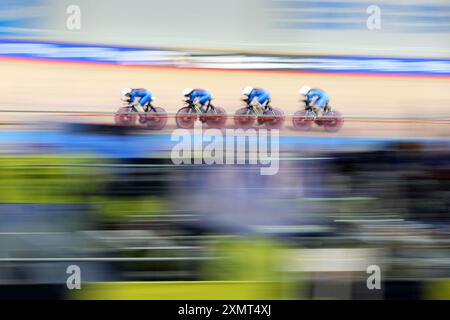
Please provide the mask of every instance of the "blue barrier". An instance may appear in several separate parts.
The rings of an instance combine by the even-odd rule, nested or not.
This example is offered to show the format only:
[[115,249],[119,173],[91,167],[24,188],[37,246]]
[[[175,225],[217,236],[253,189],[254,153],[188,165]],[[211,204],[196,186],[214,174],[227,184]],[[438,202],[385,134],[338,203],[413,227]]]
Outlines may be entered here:
[[[116,135],[66,132],[0,132],[0,144],[4,152],[13,153],[53,152],[64,153],[87,153],[92,155],[117,158],[134,158],[160,156],[170,156],[171,149],[180,141],[172,141],[170,134],[120,134]],[[289,136],[279,136],[279,143],[280,152],[291,152],[296,153],[320,151],[330,151],[337,152],[346,150],[359,149],[374,150],[384,147],[388,144],[403,142],[434,143],[439,143],[450,148],[450,139],[389,138],[369,138],[335,137]],[[204,146],[211,142],[204,139]]]
[[440,76],[450,76],[450,58],[401,58],[377,56],[344,56],[332,55],[328,56],[306,55],[282,55],[199,53],[189,53],[180,51],[151,48],[145,48],[75,44],[22,40],[0,39],[0,58],[42,59],[48,61],[82,62],[118,65],[149,66],[158,66],[182,68],[195,68],[241,70],[283,70],[303,72],[359,74],[368,74]]

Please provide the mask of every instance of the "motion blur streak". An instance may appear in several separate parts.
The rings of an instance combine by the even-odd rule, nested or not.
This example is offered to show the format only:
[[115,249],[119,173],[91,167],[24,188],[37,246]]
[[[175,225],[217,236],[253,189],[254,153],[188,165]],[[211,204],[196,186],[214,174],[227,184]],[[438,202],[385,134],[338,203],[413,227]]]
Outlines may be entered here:
[[[390,290],[418,297],[442,296],[445,292],[422,289],[436,286],[434,279],[444,279],[448,276],[448,226],[450,178],[450,142],[435,141],[407,142],[399,140],[363,146],[349,140],[345,145],[334,144],[330,151],[288,150],[282,154],[279,173],[274,176],[260,176],[258,166],[173,166],[167,150],[153,152],[145,157],[129,158],[126,151],[136,146],[124,144],[122,154],[114,157],[99,157],[93,148],[57,151],[57,143],[11,144],[1,158],[0,224],[2,284],[52,284],[46,292],[54,297],[103,298],[264,298],[391,298]],[[65,269],[72,264],[80,265],[85,286],[83,291],[73,293],[65,290]],[[366,290],[366,267],[379,264],[383,271],[382,293]],[[98,140],[104,133],[84,133],[84,140]],[[91,284],[103,281],[115,282],[107,286]],[[161,281],[170,281],[174,287],[165,287]],[[138,285],[132,281],[158,281]],[[241,296],[234,296],[236,288],[240,288]],[[111,141],[122,136],[111,135]]]

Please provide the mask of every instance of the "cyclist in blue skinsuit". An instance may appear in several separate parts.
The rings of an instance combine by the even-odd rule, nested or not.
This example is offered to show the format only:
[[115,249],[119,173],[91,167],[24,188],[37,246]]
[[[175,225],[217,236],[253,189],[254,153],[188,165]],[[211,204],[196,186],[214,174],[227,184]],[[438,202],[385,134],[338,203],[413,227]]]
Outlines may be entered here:
[[304,101],[306,105],[306,107],[314,107],[320,110],[322,110],[322,114],[327,112],[329,109],[328,102],[329,104],[329,97],[326,92],[320,89],[315,89],[308,86],[303,86],[299,91],[300,96],[304,97]]
[[[266,90],[257,88],[254,88],[250,86],[248,86],[244,88],[242,93],[244,97],[243,100],[247,103],[248,107],[253,107],[257,109],[258,110],[262,110],[262,114],[266,114],[267,110],[270,100],[270,94]],[[258,118],[258,124],[262,124],[263,120],[263,119]]]
[[243,100],[250,106],[262,108],[262,109],[266,109],[270,100],[270,95],[266,90],[255,88],[248,86],[243,89],[242,95],[243,94],[244,95],[244,99]]
[[184,101],[190,103],[191,103],[199,108],[202,112],[206,112],[207,108],[212,100],[212,96],[211,95],[208,91],[201,89],[185,88],[183,91]]
[[139,98],[138,105],[136,105],[138,111],[142,113],[147,112],[150,105],[150,103],[154,98],[151,93],[147,90],[142,88],[136,89],[128,88],[124,88],[122,91],[122,96],[123,96],[122,100],[130,104],[133,104],[136,98]]

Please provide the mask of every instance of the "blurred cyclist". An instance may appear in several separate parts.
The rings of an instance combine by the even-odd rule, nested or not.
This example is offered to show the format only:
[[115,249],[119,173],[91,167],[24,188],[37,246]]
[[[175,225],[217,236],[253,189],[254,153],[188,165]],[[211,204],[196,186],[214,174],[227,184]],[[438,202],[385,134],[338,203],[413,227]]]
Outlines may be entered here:
[[299,91],[300,96],[304,98],[303,102],[304,101],[307,108],[314,108],[314,111],[318,114],[319,111],[322,110],[322,114],[326,113],[330,109],[328,105],[329,101],[329,96],[323,90],[319,89],[312,88],[308,86],[303,86]]
[[209,106],[212,99],[211,95],[208,91],[201,89],[185,88],[183,91],[184,101],[197,107],[203,112],[206,112]]
[[149,108],[150,107],[151,107],[150,103],[154,98],[151,93],[147,90],[142,88],[136,89],[128,88],[124,88],[122,91],[122,96],[123,96],[122,100],[130,104],[134,104],[135,98],[139,98],[138,104],[135,106],[138,110],[138,112],[143,113],[147,112]]
[[[246,103],[249,108],[252,107],[256,109],[259,113],[266,114],[267,110],[270,100],[270,94],[265,90],[257,88],[254,88],[250,86],[246,86],[243,90],[242,94],[244,96],[242,100]],[[263,124],[263,119],[258,117],[258,124]]]

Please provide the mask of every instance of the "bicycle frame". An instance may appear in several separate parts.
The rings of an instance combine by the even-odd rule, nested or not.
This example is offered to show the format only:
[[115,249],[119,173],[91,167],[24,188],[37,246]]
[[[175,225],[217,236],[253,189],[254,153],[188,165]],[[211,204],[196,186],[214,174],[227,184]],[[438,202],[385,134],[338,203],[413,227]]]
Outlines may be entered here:
[[[318,115],[317,110],[321,110],[319,108],[315,107],[315,104],[311,104],[309,105],[305,105],[305,110],[310,111],[317,117],[319,117],[319,113]],[[332,112],[333,110],[329,104],[327,103],[322,109],[324,113]]]
[[188,107],[193,111],[199,115],[202,115],[207,113],[210,109],[214,111],[215,111],[215,109],[214,107],[210,102],[207,106],[205,111],[203,112],[199,107],[195,105],[191,102],[186,102]]
[[[128,107],[129,112],[139,113],[136,107],[135,108],[135,103],[126,103],[126,107]],[[151,111],[156,112],[156,110],[153,105],[152,105],[150,101],[144,108],[143,106],[144,111],[147,112]]]
[[248,103],[246,101],[246,106],[248,110],[252,110],[255,114],[255,115],[260,116],[266,116],[265,112],[263,111],[273,111],[273,110],[269,103],[265,108],[259,108],[259,109],[252,106]]
[[305,109],[308,113],[309,114],[313,115],[315,117],[313,118],[318,118],[318,115],[312,106],[306,106]]

